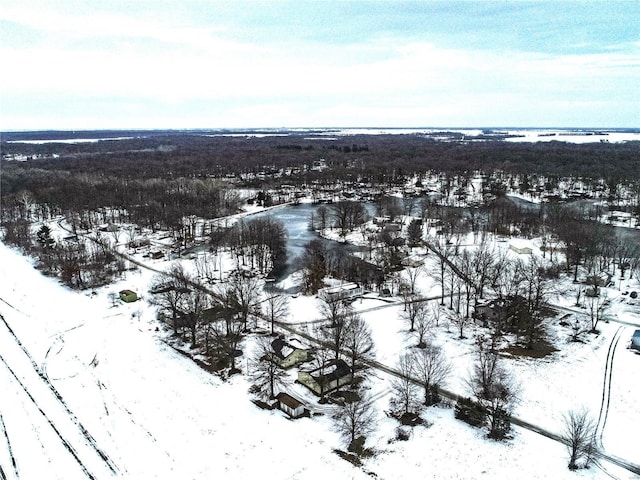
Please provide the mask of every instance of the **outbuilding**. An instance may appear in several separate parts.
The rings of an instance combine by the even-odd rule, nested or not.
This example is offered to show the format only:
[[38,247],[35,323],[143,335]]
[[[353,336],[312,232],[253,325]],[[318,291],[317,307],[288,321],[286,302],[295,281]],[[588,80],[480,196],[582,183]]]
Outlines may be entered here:
[[298,418],[306,414],[306,410],[304,404],[290,395],[281,391],[276,397],[277,403],[278,408],[286,413],[293,418]]
[[126,289],[119,292],[119,296],[122,301],[127,303],[136,302],[138,298],[137,293],[131,290]]

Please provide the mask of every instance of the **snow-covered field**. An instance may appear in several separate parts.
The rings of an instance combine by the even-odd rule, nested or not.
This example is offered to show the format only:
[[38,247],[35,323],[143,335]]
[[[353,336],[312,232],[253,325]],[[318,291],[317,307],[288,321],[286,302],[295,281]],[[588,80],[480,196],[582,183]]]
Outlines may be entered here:
[[[579,478],[637,478],[632,473],[603,462],[608,473],[596,468],[571,473],[566,467],[568,458],[564,446],[537,434],[515,427],[513,439],[499,443],[487,439],[484,432],[454,419],[451,408],[430,408],[424,413],[431,426],[414,428],[410,441],[390,443],[398,423],[383,414],[389,403],[389,377],[380,373],[373,375],[371,389],[377,401],[380,425],[367,443],[378,452],[359,469],[338,457],[332,449],[344,447],[327,414],[291,421],[281,412],[261,410],[250,401],[247,377],[239,374],[224,382],[167,346],[163,329],[157,322],[154,308],[144,300],[112,307],[107,293],[127,287],[145,295],[154,272],[134,271],[114,285],[91,292],[73,292],[35,270],[28,259],[0,243],[0,366],[0,415],[0,465],[6,478],[32,479],[119,478],[190,479],[215,478],[231,479],[264,478],[270,479],[371,478],[368,471],[383,479],[446,478],[468,479],[487,478],[574,479]],[[523,419],[558,432],[561,414],[575,405],[584,405],[597,415],[600,408],[605,362],[610,344],[620,324],[601,324],[602,333],[587,344],[568,344],[551,356],[540,360],[510,359],[522,386],[522,400],[514,413]],[[635,438],[640,424],[640,384],[636,381],[640,358],[624,348],[633,328],[624,325],[615,355],[608,420],[602,439],[607,452],[640,464]],[[400,351],[412,343],[400,318],[401,306],[382,307],[383,301],[371,297],[353,304],[371,326],[380,362],[393,366]],[[473,326],[464,342],[456,339],[456,332],[443,321],[434,333],[434,341],[443,345],[456,364],[449,389],[466,394],[463,378],[470,368]],[[291,300],[291,323],[318,319],[316,299],[300,296]],[[619,319],[640,324],[638,310],[622,302],[613,302]],[[433,290],[432,280],[423,277],[419,286],[424,293]],[[293,392],[308,396],[298,385]],[[244,356],[239,365],[247,369]]]

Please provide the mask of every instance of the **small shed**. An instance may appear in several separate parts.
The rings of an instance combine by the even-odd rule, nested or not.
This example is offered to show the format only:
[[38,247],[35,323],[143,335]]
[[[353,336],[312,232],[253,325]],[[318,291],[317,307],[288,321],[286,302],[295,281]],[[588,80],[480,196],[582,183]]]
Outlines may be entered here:
[[137,293],[131,290],[126,289],[119,292],[119,296],[122,301],[128,303],[137,301],[138,298]]
[[639,330],[635,330],[635,331],[631,339],[631,342],[629,348],[636,351],[640,352],[640,328]]
[[291,418],[298,418],[304,415],[307,411],[302,403],[290,395],[281,391],[276,397],[277,403],[277,407],[281,410],[288,414]]

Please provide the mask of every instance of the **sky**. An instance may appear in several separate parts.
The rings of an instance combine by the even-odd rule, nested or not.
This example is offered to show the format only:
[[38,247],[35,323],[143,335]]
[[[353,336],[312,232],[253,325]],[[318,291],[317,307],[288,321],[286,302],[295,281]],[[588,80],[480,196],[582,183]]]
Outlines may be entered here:
[[519,1],[304,1],[192,1],[0,0],[0,130],[84,129],[366,127],[558,127],[613,128],[640,127],[640,0],[527,2]]

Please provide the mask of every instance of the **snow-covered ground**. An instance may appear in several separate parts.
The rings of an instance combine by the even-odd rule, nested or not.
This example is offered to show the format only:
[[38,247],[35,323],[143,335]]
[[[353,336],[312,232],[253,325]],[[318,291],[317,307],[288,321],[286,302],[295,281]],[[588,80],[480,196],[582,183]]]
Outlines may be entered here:
[[[372,374],[371,387],[379,413],[379,427],[366,443],[378,452],[359,469],[338,457],[332,449],[344,447],[327,414],[290,422],[282,412],[261,410],[250,401],[248,378],[240,374],[224,382],[167,346],[162,326],[157,322],[154,308],[144,300],[112,307],[107,293],[127,287],[145,296],[154,273],[144,269],[132,272],[115,284],[92,292],[73,292],[35,270],[28,259],[0,243],[0,356],[0,411],[5,428],[0,428],[0,464],[6,478],[117,478],[194,479],[209,478],[242,479],[255,477],[272,479],[369,478],[368,471],[383,479],[444,478],[524,478],[539,479],[610,478],[598,467],[573,473],[566,469],[567,455],[564,446],[537,434],[515,427],[512,440],[499,443],[487,439],[484,432],[454,419],[451,408],[430,408],[423,415],[433,425],[413,429],[410,441],[390,443],[398,423],[384,415],[389,399],[389,379],[385,373]],[[561,414],[571,407],[585,405],[597,416],[601,404],[604,369],[609,348],[620,324],[601,324],[602,333],[585,344],[563,344],[559,351],[543,359],[508,359],[522,386],[522,400],[514,414],[551,431],[559,431]],[[633,328],[623,325],[615,356],[608,418],[602,441],[607,452],[639,464],[640,460],[633,436],[640,426],[640,386],[636,381],[640,358],[624,348]],[[416,342],[407,335],[400,307],[372,297],[353,303],[372,328],[379,361],[393,367],[400,352]],[[464,380],[471,366],[474,326],[469,327],[467,340],[460,340],[444,319],[432,335],[456,364],[448,389],[467,395]],[[291,323],[301,323],[319,318],[317,298],[300,296],[290,299]],[[613,303],[618,319],[640,324],[638,309],[618,298]],[[438,293],[433,279],[423,275],[417,285],[424,294]],[[636,478],[633,474],[604,462],[605,469],[617,479]],[[312,402],[314,398],[297,384],[291,392]],[[554,326],[557,342],[565,342],[562,327]],[[144,259],[150,264],[163,268],[170,262]],[[239,364],[246,371],[245,356]]]

